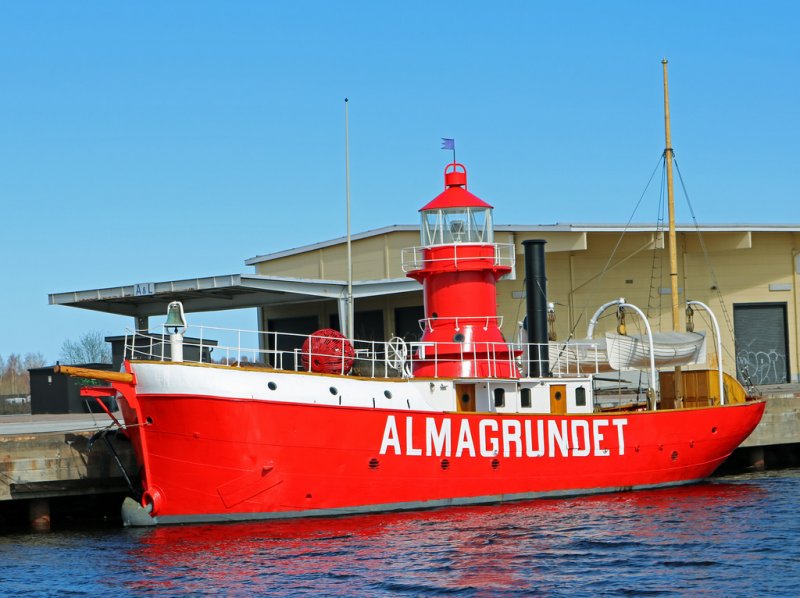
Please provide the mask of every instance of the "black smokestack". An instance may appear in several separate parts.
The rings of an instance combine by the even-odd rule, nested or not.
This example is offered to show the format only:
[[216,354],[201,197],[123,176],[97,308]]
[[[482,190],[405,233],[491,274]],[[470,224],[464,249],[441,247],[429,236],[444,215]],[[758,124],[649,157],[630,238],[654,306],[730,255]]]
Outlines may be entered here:
[[530,348],[529,357],[529,376],[534,377],[549,376],[549,366],[547,308],[545,255],[545,240],[527,240],[523,242],[525,266],[525,281],[528,342],[535,344]]

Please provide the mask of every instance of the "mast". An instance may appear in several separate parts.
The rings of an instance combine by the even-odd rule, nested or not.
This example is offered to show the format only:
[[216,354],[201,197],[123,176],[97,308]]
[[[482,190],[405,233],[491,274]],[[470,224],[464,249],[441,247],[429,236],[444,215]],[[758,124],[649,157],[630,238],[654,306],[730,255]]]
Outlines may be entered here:
[[352,250],[351,239],[350,198],[349,152],[349,121],[348,98],[345,98],[345,155],[346,177],[346,227],[347,269],[347,298],[346,296],[347,309],[345,331],[346,337],[352,341],[354,338],[354,318],[353,285]]
[[[670,264],[670,281],[672,305],[672,315],[673,331],[680,332],[680,317],[678,283],[677,244],[675,226],[674,194],[673,177],[673,160],[674,154],[671,141],[668,83],[667,66],[668,62],[666,58],[662,59],[663,74],[665,135],[665,146],[664,155],[666,163],[668,202],[668,214],[669,226],[668,241]],[[682,398],[681,369],[676,366],[674,374],[676,406],[681,406]]]

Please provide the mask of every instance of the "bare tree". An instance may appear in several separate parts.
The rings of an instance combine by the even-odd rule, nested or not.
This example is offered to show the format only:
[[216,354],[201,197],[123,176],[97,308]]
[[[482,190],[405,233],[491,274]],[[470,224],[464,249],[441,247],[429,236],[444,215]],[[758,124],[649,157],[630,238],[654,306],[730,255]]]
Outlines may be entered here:
[[4,394],[17,395],[27,394],[27,389],[28,385],[25,376],[28,373],[22,367],[21,359],[19,355],[12,353],[6,358],[2,374],[2,386]]
[[22,360],[23,369],[28,370],[43,367],[45,367],[46,361],[42,353],[38,352],[36,353],[29,353],[24,356]]
[[0,395],[17,396],[27,396],[29,393],[29,369],[43,366],[45,362],[44,358],[41,353],[28,353],[24,357],[11,353],[6,360],[0,355]]
[[104,335],[98,331],[87,332],[76,341],[66,339],[62,345],[60,355],[60,360],[66,364],[107,363],[111,363],[111,352],[108,344],[104,339]]

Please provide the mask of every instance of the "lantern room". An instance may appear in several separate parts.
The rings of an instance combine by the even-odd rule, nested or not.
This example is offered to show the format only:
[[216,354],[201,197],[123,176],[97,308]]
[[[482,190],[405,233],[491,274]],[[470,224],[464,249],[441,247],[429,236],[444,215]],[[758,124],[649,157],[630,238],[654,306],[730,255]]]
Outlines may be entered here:
[[421,245],[427,247],[438,245],[465,243],[493,243],[492,206],[471,193],[467,189],[466,169],[462,164],[454,163],[445,167],[445,190],[421,209]]

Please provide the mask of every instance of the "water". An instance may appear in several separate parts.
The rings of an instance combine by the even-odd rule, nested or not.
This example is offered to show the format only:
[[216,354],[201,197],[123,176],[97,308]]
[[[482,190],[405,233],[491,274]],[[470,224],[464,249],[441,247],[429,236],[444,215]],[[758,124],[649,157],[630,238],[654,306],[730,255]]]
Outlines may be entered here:
[[466,596],[539,595],[696,595],[700,593],[723,596],[800,595],[800,526],[797,513],[800,469],[726,477],[691,487],[563,500],[544,500],[508,505],[333,519],[223,525],[57,532],[0,536],[0,594],[11,595],[150,595],[202,594],[295,596],[300,595],[462,595]]

